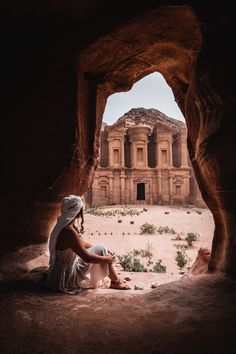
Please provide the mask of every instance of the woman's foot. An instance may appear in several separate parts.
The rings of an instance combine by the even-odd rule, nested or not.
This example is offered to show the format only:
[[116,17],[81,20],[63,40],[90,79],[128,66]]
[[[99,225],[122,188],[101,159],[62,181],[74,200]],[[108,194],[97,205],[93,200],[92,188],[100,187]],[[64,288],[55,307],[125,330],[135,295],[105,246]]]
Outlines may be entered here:
[[121,280],[119,279],[116,281],[111,281],[109,289],[110,288],[120,290],[130,290],[131,288]]

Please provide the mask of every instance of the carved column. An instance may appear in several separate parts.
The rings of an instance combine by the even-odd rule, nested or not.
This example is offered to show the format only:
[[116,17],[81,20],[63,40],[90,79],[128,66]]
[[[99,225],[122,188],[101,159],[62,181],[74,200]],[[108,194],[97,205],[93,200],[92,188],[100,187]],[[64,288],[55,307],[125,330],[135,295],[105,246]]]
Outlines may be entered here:
[[[148,127],[138,126],[134,126],[136,127],[130,127],[128,130],[128,134],[130,139],[131,145],[131,168],[147,168],[148,166],[148,151],[147,147],[148,141],[148,137],[150,133],[151,129]],[[143,158],[142,161],[138,161],[138,157],[137,153],[138,149],[142,149]]]
[[162,202],[162,176],[161,171],[158,171],[157,177],[158,185],[158,198],[160,205]]
[[[108,133],[108,137],[107,139],[108,143],[109,159],[109,167],[119,168],[123,168],[125,164],[124,151],[124,136],[125,132],[124,128],[122,128],[118,130],[114,129],[112,126],[107,128]],[[115,162],[114,159],[114,150],[118,150],[119,156],[119,160]]]
[[108,144],[108,167],[111,167],[112,165],[112,140],[111,138],[107,138]]
[[125,204],[126,203],[125,188],[125,176],[126,178],[124,171],[121,171],[120,180],[120,185],[121,191],[120,189],[121,194],[120,192],[121,198],[121,204]]
[[129,180],[130,182],[130,204],[134,204],[134,195],[133,197],[134,191],[134,186],[133,179],[132,177],[134,176],[131,176]]
[[109,200],[108,198],[109,205],[112,205],[113,203],[113,176],[111,177],[110,175],[109,180],[109,198],[108,196]]
[[[155,142],[156,140],[156,166],[171,166],[173,165],[173,161],[172,142],[172,133],[167,132],[163,133],[157,132]],[[166,154],[167,160],[166,162],[163,161],[162,156],[162,151],[165,150],[166,150]]]
[[120,140],[120,145],[121,147],[120,154],[121,152],[120,157],[120,166],[123,168],[125,165],[125,161],[124,146],[124,134],[123,136]]
[[173,205],[173,177],[171,174],[169,177],[169,199],[170,205]]
[[168,161],[170,166],[173,166],[173,156],[172,145],[173,137],[172,139],[172,134],[171,134],[168,139],[169,145],[169,150],[168,148],[169,152]]
[[95,176],[94,179],[94,181],[92,187],[92,205],[94,206],[98,206],[99,204],[99,194],[100,192],[98,183],[99,179],[99,178]]
[[180,148],[181,164],[181,168],[184,168],[189,167],[188,158],[187,141],[187,132],[186,128],[182,128],[181,130],[180,141]]

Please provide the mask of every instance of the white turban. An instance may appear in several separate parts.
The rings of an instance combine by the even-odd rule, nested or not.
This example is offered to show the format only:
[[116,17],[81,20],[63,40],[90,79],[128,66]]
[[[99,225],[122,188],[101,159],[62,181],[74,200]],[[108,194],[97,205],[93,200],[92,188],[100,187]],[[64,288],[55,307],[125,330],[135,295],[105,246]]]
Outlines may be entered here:
[[79,196],[73,195],[69,195],[63,198],[62,197],[61,210],[61,215],[58,217],[57,222],[52,231],[50,237],[49,243],[50,261],[50,267],[52,267],[54,263],[55,259],[56,245],[59,233],[65,227],[74,219],[84,205],[83,202],[82,198]]

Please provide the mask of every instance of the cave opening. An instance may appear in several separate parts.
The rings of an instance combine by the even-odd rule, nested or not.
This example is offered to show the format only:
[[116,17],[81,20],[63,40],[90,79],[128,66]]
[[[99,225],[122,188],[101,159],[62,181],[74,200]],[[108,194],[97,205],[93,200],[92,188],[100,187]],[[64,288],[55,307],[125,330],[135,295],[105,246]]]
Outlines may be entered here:
[[[34,242],[33,246],[12,254],[1,261],[1,305],[3,309],[1,322],[2,352],[18,352],[20,347],[23,353],[59,351],[63,348],[67,353],[86,352],[134,352],[193,353],[233,353],[235,341],[235,279],[228,275],[236,275],[235,209],[236,191],[235,185],[236,165],[234,124],[235,98],[235,52],[232,35],[235,31],[233,2],[181,1],[158,2],[150,0],[138,4],[104,1],[83,1],[69,2],[63,0],[52,4],[37,2],[14,2],[16,6],[5,3],[2,9],[4,18],[2,36],[9,32],[10,40],[2,41],[3,73],[1,83],[4,99],[1,105],[3,121],[7,124],[1,142],[4,146],[2,167],[1,216],[2,246],[8,238],[13,242],[29,237]],[[146,296],[137,296],[142,290],[129,297],[123,294],[108,296],[72,296],[47,293],[40,282],[37,267],[42,266],[46,257],[37,246],[38,239],[46,241],[58,215],[60,198],[68,193],[84,194],[92,183],[99,156],[99,142],[103,114],[108,96],[116,92],[126,91],[141,78],[155,71],[161,72],[172,89],[176,100],[185,117],[188,128],[187,140],[189,155],[204,200],[213,214],[215,226],[211,254],[202,254],[202,275],[158,287]],[[100,186],[102,198],[109,197],[106,183],[105,179]],[[114,147],[115,162],[119,161],[121,155],[118,147]],[[169,157],[164,146],[160,157],[165,162]],[[175,187],[176,195],[182,192],[180,180]],[[123,219],[112,232],[125,224]],[[139,164],[142,160],[142,150],[139,150]],[[170,214],[163,214],[168,220]]]

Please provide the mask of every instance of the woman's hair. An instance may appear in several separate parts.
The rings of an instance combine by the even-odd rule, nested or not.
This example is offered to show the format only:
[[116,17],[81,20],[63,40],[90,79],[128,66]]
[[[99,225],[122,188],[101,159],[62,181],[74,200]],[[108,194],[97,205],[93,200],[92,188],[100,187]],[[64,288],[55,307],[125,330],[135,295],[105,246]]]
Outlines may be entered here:
[[80,230],[81,233],[84,233],[84,225],[83,227],[84,222],[83,207],[82,207],[79,212],[78,214],[78,218],[81,217]]

